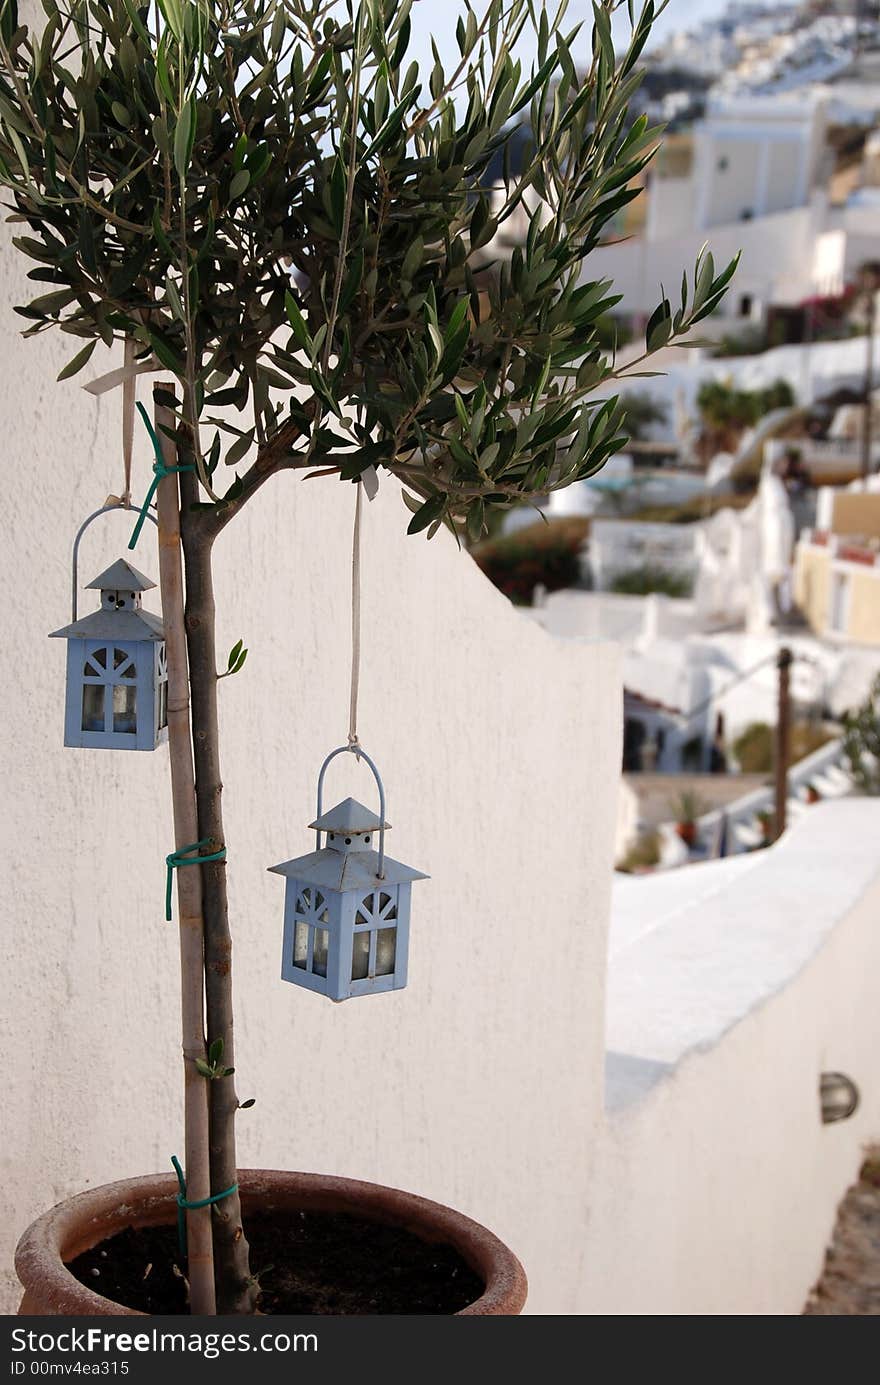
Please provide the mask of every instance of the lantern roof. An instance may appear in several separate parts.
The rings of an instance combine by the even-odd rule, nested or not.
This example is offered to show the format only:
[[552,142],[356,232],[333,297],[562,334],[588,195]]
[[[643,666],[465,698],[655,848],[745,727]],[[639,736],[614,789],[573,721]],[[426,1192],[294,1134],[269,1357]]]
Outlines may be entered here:
[[[348,797],[322,815],[309,825],[313,829],[344,834],[357,835],[381,829],[383,824],[380,818],[368,808],[352,798]],[[387,830],[391,825],[387,822],[384,825]]]
[[118,559],[102,573],[86,585],[86,589],[95,589],[115,591],[145,591],[155,587],[156,583],[143,574],[124,559]]
[[[101,608],[50,634],[51,638],[130,641],[162,641],[164,637],[164,627],[160,617],[143,609],[115,610]],[[133,590],[129,586],[122,590]]]
[[324,888],[340,892],[376,890],[383,883],[391,885],[429,878],[426,874],[386,856],[382,880],[378,878],[379,853],[374,851],[358,851],[343,853],[325,848],[269,868],[273,872]]

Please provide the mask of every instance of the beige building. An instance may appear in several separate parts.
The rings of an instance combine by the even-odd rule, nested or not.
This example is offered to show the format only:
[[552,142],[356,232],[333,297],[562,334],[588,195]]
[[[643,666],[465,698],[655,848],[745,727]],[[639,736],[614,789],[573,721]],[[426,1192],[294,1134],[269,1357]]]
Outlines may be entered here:
[[845,490],[834,496],[829,529],[807,530],[796,548],[794,572],[794,599],[815,632],[820,635],[863,644],[880,645],[880,493],[868,494]]

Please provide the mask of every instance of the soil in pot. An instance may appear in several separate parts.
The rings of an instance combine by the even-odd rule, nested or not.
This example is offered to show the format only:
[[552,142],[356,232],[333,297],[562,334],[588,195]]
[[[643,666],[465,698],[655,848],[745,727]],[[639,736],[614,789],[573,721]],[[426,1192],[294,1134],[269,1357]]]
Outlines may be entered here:
[[[305,1211],[261,1217],[251,1214],[247,1223],[253,1273],[259,1277],[262,1293],[259,1311],[270,1314],[334,1315],[407,1314],[455,1314],[482,1295],[484,1282],[451,1246],[426,1242],[408,1231],[339,1212]],[[128,1228],[72,1260],[67,1269],[85,1286],[116,1303],[151,1314],[185,1314],[188,1310],[176,1226]]]

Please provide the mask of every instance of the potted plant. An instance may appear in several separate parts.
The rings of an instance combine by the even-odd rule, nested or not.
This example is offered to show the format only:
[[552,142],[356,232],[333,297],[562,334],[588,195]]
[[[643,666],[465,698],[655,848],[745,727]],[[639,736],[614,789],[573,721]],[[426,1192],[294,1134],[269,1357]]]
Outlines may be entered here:
[[757,822],[761,832],[761,840],[758,847],[768,847],[772,845],[774,840],[774,833],[775,815],[773,811],[769,809],[763,809],[756,814]]
[[[620,0],[600,0],[591,37],[527,0],[494,0],[458,19],[459,63],[422,73],[410,58],[411,0],[296,0],[159,0],[156,8],[121,0],[48,9],[41,35],[20,24],[14,0],[0,0],[0,174],[39,295],[19,308],[29,335],[55,327],[83,343],[60,376],[75,376],[100,343],[125,345],[125,379],[159,368],[166,376],[154,390],[161,589],[168,661],[168,728],[177,850],[199,868],[176,870],[182,949],[186,1218],[188,1307],[197,1312],[250,1313],[261,1303],[244,1225],[311,1210],[341,1236],[351,1214],[382,1230],[415,1231],[419,1243],[446,1242],[477,1276],[465,1312],[518,1312],[525,1284],[511,1253],[452,1212],[386,1189],[310,1176],[237,1170],[232,985],[217,704],[218,679],[242,667],[241,645],[218,672],[212,566],[227,527],[270,479],[285,471],[327,475],[371,488],[382,471],[396,479],[411,514],[408,532],[488,533],[487,513],[530,501],[595,472],[624,442],[613,384],[715,309],[733,273],[703,251],[676,307],[664,296],[647,323],[645,351],[623,371],[601,345],[598,320],[616,301],[608,281],[591,281],[585,261],[610,219],[639,192],[634,182],[657,146],[658,131],[626,113],[655,11],[650,0],[631,16],[630,40],[616,58],[610,19]],[[138,1266],[146,1237],[174,1235],[175,1180],[151,1177],[82,1194],[38,1220],[22,1240],[18,1259],[29,1311],[130,1312],[133,1302],[96,1294],[65,1267],[108,1238],[124,1263],[123,1222]],[[492,242],[514,216],[525,225],[524,241],[500,264]],[[513,50],[532,24],[537,58],[526,75]]]
[[670,806],[675,820],[675,830],[680,839],[690,848],[694,846],[698,836],[697,820],[702,813],[706,811],[705,806],[693,791],[684,791],[672,801]]

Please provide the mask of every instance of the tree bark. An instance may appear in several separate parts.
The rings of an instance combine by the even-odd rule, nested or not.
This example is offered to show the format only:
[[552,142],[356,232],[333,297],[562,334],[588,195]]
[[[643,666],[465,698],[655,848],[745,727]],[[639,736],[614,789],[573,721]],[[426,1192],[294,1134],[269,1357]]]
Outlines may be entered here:
[[[204,855],[225,847],[219,743],[215,625],[212,561],[213,536],[201,519],[212,512],[197,509],[198,483],[194,473],[180,473],[182,533],[186,580],[185,618],[193,717],[193,742],[199,839],[207,839]],[[234,1043],[232,989],[232,942],[229,928],[225,861],[207,863],[198,869],[202,879],[204,926],[205,989],[208,1048],[219,1038],[223,1043],[222,1067],[234,1067]],[[242,1227],[240,1202],[237,1192],[214,1205],[214,1258],[218,1313],[238,1314],[254,1312],[260,1288],[249,1272],[249,1246]],[[238,1103],[233,1076],[209,1080],[211,1185],[215,1195],[237,1182],[235,1119]]]
[[[168,669],[168,732],[175,843],[177,850],[199,838],[193,766],[181,550],[177,475],[162,478],[157,489],[160,585]],[[180,948],[182,1044],[184,1067],[185,1176],[188,1201],[207,1199],[211,1192],[209,1153],[210,1128],[207,1083],[197,1070],[196,1061],[205,1059],[203,925],[202,914],[202,883],[199,869],[177,870],[177,895]],[[187,1211],[187,1254],[191,1312],[200,1315],[213,1315],[216,1311],[210,1207]],[[162,431],[162,425],[174,427],[173,414],[158,403],[155,407],[156,426],[167,465],[175,464],[175,445]]]

